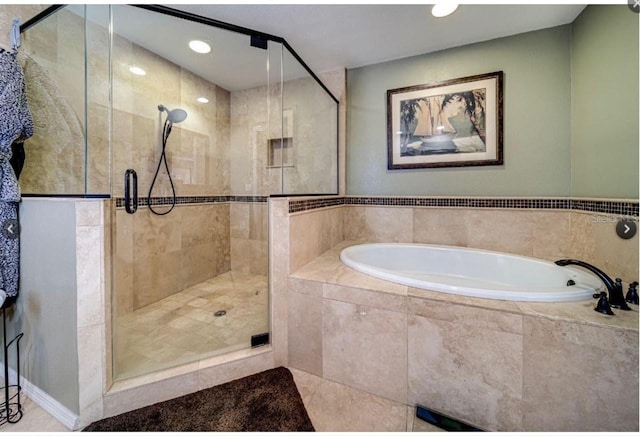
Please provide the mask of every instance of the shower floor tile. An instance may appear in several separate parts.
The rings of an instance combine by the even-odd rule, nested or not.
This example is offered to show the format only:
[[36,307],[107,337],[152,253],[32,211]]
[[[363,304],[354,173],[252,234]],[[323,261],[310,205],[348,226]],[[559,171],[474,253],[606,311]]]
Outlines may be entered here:
[[[115,321],[114,342],[114,380],[121,380],[224,353],[250,347],[250,336],[268,331],[268,284],[266,276],[232,272],[227,272],[203,282],[130,313],[121,316]],[[225,316],[214,316],[220,310],[226,311]]]

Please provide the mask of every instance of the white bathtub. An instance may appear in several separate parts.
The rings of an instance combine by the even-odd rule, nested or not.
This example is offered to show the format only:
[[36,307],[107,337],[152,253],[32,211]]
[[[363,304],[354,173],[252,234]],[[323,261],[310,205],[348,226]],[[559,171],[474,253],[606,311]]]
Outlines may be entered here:
[[[605,290],[604,284],[592,274],[570,267],[560,267],[551,262],[539,259],[484,250],[435,245],[394,243],[375,243],[351,246],[343,250],[340,255],[341,261],[350,268],[375,277],[412,287],[441,292],[490,299],[539,302],[556,302],[577,301],[591,299],[593,294]],[[566,286],[569,280],[573,281],[576,285]]]

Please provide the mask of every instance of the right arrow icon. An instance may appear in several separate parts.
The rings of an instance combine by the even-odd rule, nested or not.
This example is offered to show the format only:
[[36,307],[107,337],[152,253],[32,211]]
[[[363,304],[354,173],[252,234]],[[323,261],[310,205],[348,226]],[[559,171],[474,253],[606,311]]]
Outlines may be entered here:
[[616,232],[620,238],[625,239],[630,239],[636,234],[637,228],[635,221],[628,219],[622,219],[617,222],[616,228]]

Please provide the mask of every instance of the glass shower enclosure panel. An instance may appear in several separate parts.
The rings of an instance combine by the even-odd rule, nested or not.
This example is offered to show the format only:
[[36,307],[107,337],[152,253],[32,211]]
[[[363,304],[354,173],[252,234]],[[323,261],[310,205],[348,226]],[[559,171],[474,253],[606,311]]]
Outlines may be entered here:
[[81,195],[85,193],[86,164],[85,166],[87,120],[86,105],[85,57],[86,53],[85,34],[85,8],[81,5],[63,8],[32,27],[23,34],[20,52],[25,78],[27,96],[34,123],[34,134],[25,144],[25,162],[19,179],[23,195]]
[[[288,195],[325,195],[338,193],[338,102],[325,85],[316,78],[287,48],[283,47],[282,118],[282,137],[278,147],[274,147],[273,154],[278,163],[282,168],[282,193]],[[320,79],[332,79],[330,72]]]
[[251,35],[240,33],[133,6],[111,5],[111,120],[113,217],[112,238],[113,249],[112,306],[114,380],[116,381],[252,346],[252,342],[268,341],[269,326],[267,264],[267,197],[270,193],[263,153],[270,122],[270,101],[274,96],[268,67],[282,48],[252,44]]

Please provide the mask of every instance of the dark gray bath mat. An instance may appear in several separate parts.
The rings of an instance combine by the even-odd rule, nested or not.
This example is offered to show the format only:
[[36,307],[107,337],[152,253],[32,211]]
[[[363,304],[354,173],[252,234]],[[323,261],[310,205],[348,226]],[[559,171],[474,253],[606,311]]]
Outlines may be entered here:
[[277,431],[315,431],[305,408],[290,371],[283,366],[214,387],[95,422],[86,427],[83,431],[105,432],[114,431],[158,432],[163,431],[181,432],[192,431],[206,432],[211,431],[258,431],[262,432]]

